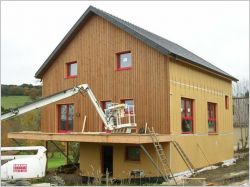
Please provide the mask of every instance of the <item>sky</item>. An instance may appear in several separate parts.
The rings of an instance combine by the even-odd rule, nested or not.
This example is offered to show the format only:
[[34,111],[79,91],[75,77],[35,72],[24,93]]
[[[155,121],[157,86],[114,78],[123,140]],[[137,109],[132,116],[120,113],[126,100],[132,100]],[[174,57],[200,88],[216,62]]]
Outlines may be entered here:
[[41,84],[40,80],[34,77],[35,73],[87,8],[91,5],[105,11],[174,42],[189,50],[240,80],[249,78],[249,1],[202,1],[178,1],[174,2],[168,1],[161,1],[157,2],[149,1],[140,1],[136,2],[126,1],[45,1],[1,1],[1,84]]

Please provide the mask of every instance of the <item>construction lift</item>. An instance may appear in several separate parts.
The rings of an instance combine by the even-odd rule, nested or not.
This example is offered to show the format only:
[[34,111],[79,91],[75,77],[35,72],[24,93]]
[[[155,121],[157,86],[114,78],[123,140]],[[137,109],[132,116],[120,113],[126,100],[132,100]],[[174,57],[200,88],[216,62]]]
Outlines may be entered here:
[[[125,129],[121,132],[127,133],[131,133],[132,129],[136,128],[135,117],[136,116],[128,114],[128,123],[122,123],[121,118],[125,117],[125,110],[129,111],[134,106],[129,106],[125,104],[121,103],[112,103],[107,109],[103,110],[88,84],[81,84],[83,85],[76,86],[70,89],[65,90],[47,97],[41,99],[37,101],[27,105],[14,109],[7,113],[1,115],[1,121],[9,119],[20,115],[30,111],[58,101],[66,98],[70,97],[79,93],[88,95],[93,105],[100,117],[104,124],[105,130],[114,131],[121,129]],[[38,154],[32,155],[1,155],[1,161],[4,162],[1,166],[1,180],[7,180],[28,179],[44,177],[45,176],[46,160],[47,162],[46,153],[46,148],[42,146],[28,146],[26,147],[5,147],[1,148],[1,153],[5,151],[32,151],[36,150]]]

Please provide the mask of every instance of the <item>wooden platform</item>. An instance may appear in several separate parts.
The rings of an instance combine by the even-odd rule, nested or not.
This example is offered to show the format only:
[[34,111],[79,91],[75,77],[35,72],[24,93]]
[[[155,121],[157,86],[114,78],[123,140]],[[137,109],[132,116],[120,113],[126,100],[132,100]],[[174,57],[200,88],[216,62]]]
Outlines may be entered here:
[[[36,131],[25,131],[21,132],[14,132],[8,133],[8,138],[16,139],[37,140],[50,140],[54,141],[73,142],[82,142],[103,143],[120,143],[133,144],[137,144],[152,143],[152,140],[149,134],[138,134],[134,133],[130,134],[112,134],[100,132],[88,132],[82,133],[78,132],[66,133],[47,133]],[[171,136],[166,134],[160,134],[162,135],[158,135],[159,141],[160,142],[170,142],[171,140]]]

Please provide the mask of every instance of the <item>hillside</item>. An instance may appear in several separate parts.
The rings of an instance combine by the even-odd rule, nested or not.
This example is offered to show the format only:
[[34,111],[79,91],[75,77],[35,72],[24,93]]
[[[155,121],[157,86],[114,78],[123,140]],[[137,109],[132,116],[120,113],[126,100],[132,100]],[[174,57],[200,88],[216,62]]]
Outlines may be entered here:
[[28,96],[4,96],[2,97],[1,98],[1,105],[4,109],[15,108],[19,106],[25,105],[24,104],[32,101],[32,99]]

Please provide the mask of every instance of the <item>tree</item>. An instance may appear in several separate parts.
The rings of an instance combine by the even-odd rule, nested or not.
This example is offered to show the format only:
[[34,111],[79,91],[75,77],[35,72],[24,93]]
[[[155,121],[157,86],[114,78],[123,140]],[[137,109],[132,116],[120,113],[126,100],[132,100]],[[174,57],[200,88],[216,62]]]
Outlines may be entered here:
[[[248,118],[249,120],[249,81],[245,79],[242,80],[236,83],[235,82],[233,86],[234,106],[234,112],[233,110],[234,116],[234,126],[236,127],[240,127],[241,136],[240,140],[242,149],[245,149],[247,146],[249,136],[248,132],[249,126]],[[246,133],[243,133],[243,129],[244,131]],[[247,119],[247,121],[244,120]]]

